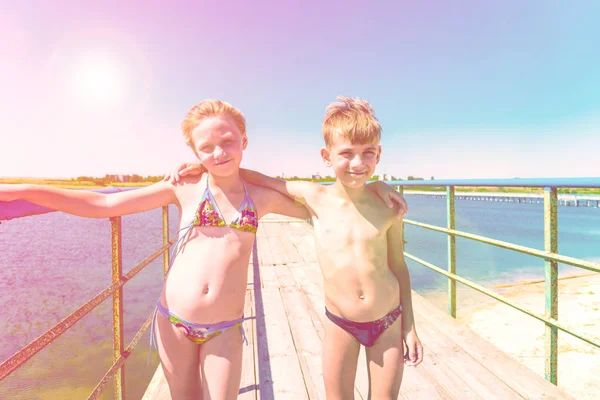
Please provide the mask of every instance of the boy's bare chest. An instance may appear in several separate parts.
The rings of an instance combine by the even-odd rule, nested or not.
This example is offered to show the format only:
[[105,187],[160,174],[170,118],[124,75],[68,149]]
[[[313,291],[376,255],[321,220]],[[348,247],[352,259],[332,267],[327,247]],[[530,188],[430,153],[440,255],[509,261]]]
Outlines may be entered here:
[[315,224],[315,232],[317,236],[329,242],[336,241],[340,243],[375,242],[385,239],[387,231],[391,224],[390,212],[383,207],[363,206],[349,205],[335,205],[328,210],[319,213],[318,221]]

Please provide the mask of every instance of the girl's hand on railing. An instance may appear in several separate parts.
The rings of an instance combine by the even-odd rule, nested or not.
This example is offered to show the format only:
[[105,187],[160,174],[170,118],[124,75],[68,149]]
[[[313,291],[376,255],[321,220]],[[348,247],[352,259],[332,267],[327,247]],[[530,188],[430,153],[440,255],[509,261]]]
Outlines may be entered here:
[[22,193],[24,189],[23,185],[19,184],[0,184],[0,202],[10,202],[21,198],[20,193]]
[[202,164],[198,163],[183,163],[178,166],[173,172],[167,173],[163,179],[163,181],[170,182],[174,184],[180,182],[182,177],[187,176],[200,175],[208,171],[206,169]]

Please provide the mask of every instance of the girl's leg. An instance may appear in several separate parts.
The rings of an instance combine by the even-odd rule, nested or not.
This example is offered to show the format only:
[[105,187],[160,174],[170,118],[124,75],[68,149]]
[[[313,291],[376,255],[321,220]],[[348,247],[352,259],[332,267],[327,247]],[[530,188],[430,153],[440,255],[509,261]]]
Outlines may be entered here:
[[158,350],[163,370],[169,386],[172,400],[196,400],[201,399],[199,357],[199,352],[198,345],[193,343],[188,339],[169,321],[162,314],[158,313],[155,325],[156,329],[155,333]]
[[233,400],[237,399],[241,379],[243,347],[242,340],[241,328],[235,327],[227,330],[221,334],[209,340],[202,345],[200,349],[200,363],[202,375],[202,399],[205,400]]
[[369,400],[390,399],[397,399],[402,379],[404,363],[403,343],[402,334],[402,315],[393,324],[386,329],[376,341],[373,346],[366,348],[366,355],[369,378]]
[[326,397],[329,400],[347,400],[354,399],[354,385],[358,360],[360,345],[354,337],[325,317],[324,324],[325,336],[323,346],[323,376],[325,385]]

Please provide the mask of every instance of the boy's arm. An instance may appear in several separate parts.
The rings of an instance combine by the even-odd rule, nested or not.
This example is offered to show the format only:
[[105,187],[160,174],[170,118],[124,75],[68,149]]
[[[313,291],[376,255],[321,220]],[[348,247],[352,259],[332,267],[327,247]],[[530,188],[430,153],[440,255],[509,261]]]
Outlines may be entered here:
[[63,189],[42,185],[20,184],[6,184],[0,185],[0,201],[24,200],[56,210],[83,217],[98,218],[105,218],[146,211],[176,202],[174,186],[166,182],[160,182],[150,186],[118,193],[107,194],[83,190]]
[[240,174],[243,179],[255,185],[273,189],[303,205],[312,200],[316,194],[318,194],[322,188],[318,185],[311,182],[301,181],[287,181],[280,179],[270,177],[255,171],[244,169],[240,169]]
[[307,207],[276,191],[267,189],[263,189],[266,193],[264,197],[266,213],[273,213],[303,219],[307,219],[311,217]]
[[[317,185],[313,183],[304,181],[287,181],[270,177],[255,171],[240,168],[240,176],[246,181],[257,186],[260,186],[275,190],[301,204],[306,204],[307,199],[318,193],[321,188]],[[206,171],[202,165],[197,163],[182,163],[173,172],[166,174],[163,180],[167,182],[177,183],[182,177],[190,175],[201,175]],[[381,197],[380,191],[373,189]]]
[[401,219],[392,221],[392,225],[388,230],[387,235],[388,257],[388,264],[399,283],[400,289],[400,299],[402,307],[402,334],[406,344],[409,360],[412,365],[416,365],[422,361],[423,353],[422,345],[416,333],[412,303],[410,276],[404,256],[403,229],[403,220]]
[[[250,183],[265,188],[273,190],[265,190],[264,206],[266,210],[265,214],[270,213],[275,213],[297,218],[306,219],[310,218],[310,214],[302,201],[303,197],[303,193],[311,191],[310,187],[302,188],[302,184],[307,182],[288,182],[267,176],[254,171],[249,170],[239,169],[243,179]],[[197,163],[184,163],[180,165],[171,173],[166,174],[163,180],[167,182],[177,183],[183,176],[192,175],[201,175],[206,171],[202,165]],[[301,185],[296,185],[293,183],[298,183]],[[282,189],[277,189],[280,185]],[[295,192],[296,196],[291,195]],[[288,188],[287,182],[290,184]]]

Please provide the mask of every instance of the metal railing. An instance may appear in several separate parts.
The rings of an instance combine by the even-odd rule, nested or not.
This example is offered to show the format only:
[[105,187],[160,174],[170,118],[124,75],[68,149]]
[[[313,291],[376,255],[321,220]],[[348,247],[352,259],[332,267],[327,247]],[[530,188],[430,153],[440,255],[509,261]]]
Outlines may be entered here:
[[[446,187],[447,227],[442,227],[405,219],[405,224],[448,234],[448,264],[445,270],[405,252],[406,257],[448,278],[448,312],[452,317],[456,317],[456,281],[465,285],[514,308],[544,323],[545,327],[545,378],[556,385],[558,364],[558,330],[565,332],[600,349],[600,339],[580,333],[574,328],[558,321],[558,262],[600,273],[600,264],[558,254],[558,226],[557,222],[558,202],[557,188],[600,188],[600,178],[574,178],[572,179],[507,179],[485,180],[443,180],[385,181],[396,188],[400,193],[404,193],[404,187]],[[524,187],[543,188],[544,218],[544,239],[545,247],[543,251],[457,230],[455,226],[455,187],[481,187]],[[540,315],[514,303],[507,298],[458,275],[456,271],[456,236],[545,259],[545,315]]]
[[[545,336],[546,347],[545,362],[545,378],[553,383],[557,383],[557,347],[558,329],[568,333],[600,349],[600,339],[589,337],[558,321],[558,262],[600,273],[600,264],[558,254],[557,197],[557,188],[600,188],[600,178],[579,178],[575,179],[537,179],[489,180],[385,181],[391,185],[396,186],[402,194],[404,187],[417,186],[446,186],[447,203],[447,227],[441,227],[405,219],[406,224],[448,234],[448,262],[447,271],[405,252],[406,257],[448,277],[448,313],[456,318],[456,282],[459,282],[545,323],[546,327]],[[162,212],[163,246],[124,275],[122,273],[122,232],[121,217],[110,218],[112,247],[112,284],[0,365],[0,381],[22,366],[28,360],[69,329],[78,321],[112,295],[113,301],[113,363],[87,399],[97,399],[111,378],[115,385],[114,399],[125,399],[125,361],[150,325],[151,315],[142,325],[129,344],[125,348],[123,337],[123,286],[154,260],[164,253],[164,269],[166,273],[169,263],[168,249],[173,242],[169,242],[168,221],[168,207],[164,206]],[[493,186],[498,187],[533,187],[544,188],[544,227],[545,247],[544,251],[460,231],[455,229],[455,189],[457,187]],[[458,236],[545,259],[545,315],[541,315],[515,304],[506,298],[456,274],[456,240]],[[50,210],[31,205],[11,218],[48,212]]]
[[[16,353],[0,365],[0,381],[7,377],[43,349],[67,331],[78,321],[98,306],[112,294],[113,304],[112,308],[113,322],[113,363],[87,399],[98,399],[107,384],[112,378],[114,383],[114,399],[119,400],[125,399],[126,360],[150,325],[152,315],[143,323],[129,344],[125,348],[123,330],[123,286],[159,256],[164,255],[164,272],[166,273],[169,263],[169,247],[174,241],[169,242],[169,227],[168,206],[163,206],[162,211],[162,220],[163,246],[151,255],[131,269],[127,274],[123,275],[122,266],[122,226],[121,217],[110,217],[112,253],[112,284],[99,293],[53,327]],[[49,209],[26,203],[20,210],[12,214],[8,213],[10,218],[25,216],[50,212]],[[0,215],[0,219],[8,217]]]

